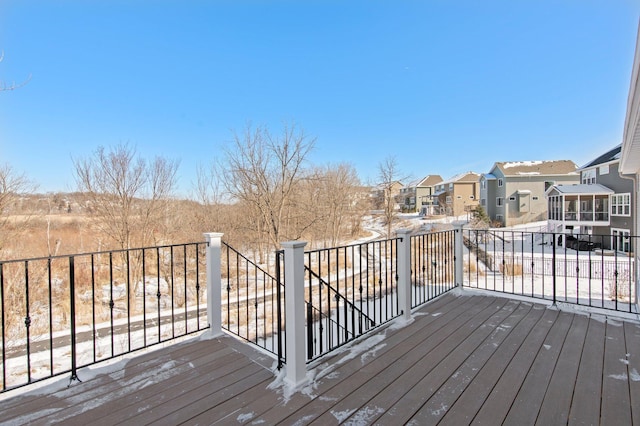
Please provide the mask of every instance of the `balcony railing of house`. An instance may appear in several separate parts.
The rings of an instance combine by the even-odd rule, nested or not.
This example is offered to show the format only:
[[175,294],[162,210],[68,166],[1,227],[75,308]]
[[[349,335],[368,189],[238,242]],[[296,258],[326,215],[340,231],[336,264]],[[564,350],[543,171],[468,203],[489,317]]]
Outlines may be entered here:
[[[297,385],[305,380],[307,364],[398,317],[410,320],[413,309],[452,289],[466,287],[544,299],[552,303],[562,302],[625,312],[637,312],[636,266],[633,254],[598,248],[611,240],[609,236],[581,236],[569,242],[565,235],[549,233],[463,229],[459,222],[453,230],[411,236],[409,231],[398,231],[397,238],[304,252],[305,242],[286,242],[263,267],[222,241],[222,234],[205,234],[207,242],[56,257],[0,262],[0,301],[2,312],[2,391],[61,374],[70,374],[71,379],[78,379],[78,368],[209,328],[211,337],[227,331],[273,354],[279,368],[286,364],[286,380]],[[623,242],[626,251],[636,248],[636,236]]]

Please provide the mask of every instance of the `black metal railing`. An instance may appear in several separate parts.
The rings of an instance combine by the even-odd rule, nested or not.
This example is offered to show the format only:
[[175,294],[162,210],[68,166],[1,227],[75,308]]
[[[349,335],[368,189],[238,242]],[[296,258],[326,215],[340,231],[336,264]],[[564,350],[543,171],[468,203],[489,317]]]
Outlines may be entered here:
[[464,230],[465,258],[465,286],[549,300],[625,312],[633,312],[637,298],[635,287],[637,273],[632,250],[637,246],[638,238],[633,236],[589,235],[569,235],[554,233],[541,233],[487,230]]
[[276,252],[276,270],[274,276],[227,244],[222,241],[222,288],[224,296],[222,300],[222,328],[276,355],[279,368],[285,361],[283,324],[284,288],[280,274],[283,251]]
[[307,327],[307,360],[311,361],[339,347],[399,315],[397,291],[397,239],[392,239],[305,252],[305,275]]
[[4,391],[56,376],[71,373],[71,379],[82,379],[76,374],[79,368],[208,328],[206,317],[206,288],[205,243],[184,244],[7,261],[0,262],[0,304],[2,327],[2,387]]
[[419,306],[450,290],[455,288],[454,272],[455,268],[454,250],[455,246],[455,231],[441,231],[411,236],[411,274],[412,308]]

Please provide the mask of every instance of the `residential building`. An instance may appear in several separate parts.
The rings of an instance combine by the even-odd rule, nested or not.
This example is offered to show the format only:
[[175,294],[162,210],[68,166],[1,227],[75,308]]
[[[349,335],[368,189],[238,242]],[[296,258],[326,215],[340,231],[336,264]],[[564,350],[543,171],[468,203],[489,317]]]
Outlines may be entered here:
[[411,182],[400,190],[400,204],[403,211],[410,212],[419,212],[422,216],[438,214],[438,201],[435,195],[435,185],[443,181],[441,175],[428,175],[425,177]]
[[612,249],[622,252],[630,252],[631,246],[629,237],[633,231],[633,221],[632,212],[634,207],[633,182],[629,177],[621,176],[619,170],[621,147],[620,144],[580,168],[580,184],[572,185],[555,185],[547,191],[549,230],[559,233],[576,235],[581,239],[589,239],[606,249]]
[[400,192],[404,185],[399,181],[394,181],[387,184],[381,184],[373,188],[372,189],[370,194],[372,207],[375,210],[380,210],[385,208],[386,200],[394,200],[394,211],[400,208],[398,202],[400,198]]
[[574,184],[579,182],[579,175],[576,164],[569,160],[551,161],[496,162],[490,171],[480,177],[480,203],[492,221],[507,226],[545,220],[547,215],[547,203],[545,197],[545,191],[554,184]]
[[480,174],[471,171],[465,173],[459,174],[445,181],[436,184],[434,195],[437,197],[439,213],[456,217],[468,214],[476,208],[479,203],[479,180]]

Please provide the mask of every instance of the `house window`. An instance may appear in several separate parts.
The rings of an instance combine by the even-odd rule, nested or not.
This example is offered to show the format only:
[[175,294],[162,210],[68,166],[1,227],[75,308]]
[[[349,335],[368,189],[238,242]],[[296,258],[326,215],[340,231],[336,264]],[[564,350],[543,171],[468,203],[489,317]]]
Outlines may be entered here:
[[496,220],[499,222],[503,223],[504,221],[504,216],[500,214],[497,214],[496,216]]
[[595,184],[596,182],[596,170],[594,169],[589,169],[591,170],[586,170],[582,172],[581,181],[584,184]]
[[480,203],[482,206],[486,206],[486,199],[482,198],[480,202]]
[[486,189],[486,179],[485,181],[484,179],[480,181],[481,183],[481,189]]
[[514,196],[510,196],[509,199],[511,201],[515,201],[516,199],[516,197]]
[[503,185],[503,180],[504,179],[500,178],[498,180],[498,187],[502,187]]
[[600,167],[599,171],[600,175],[610,174],[609,173],[609,166],[608,164]]
[[629,230],[621,229],[612,229],[612,248],[618,251],[627,253],[631,251],[630,242],[630,234]]
[[500,207],[503,206],[504,202],[504,199],[501,197],[497,197],[496,200],[496,206]]
[[452,200],[451,196],[446,196],[446,202],[447,204],[451,204]]
[[612,195],[611,200],[611,215],[616,216],[630,216],[630,193],[626,193],[622,194],[616,194]]

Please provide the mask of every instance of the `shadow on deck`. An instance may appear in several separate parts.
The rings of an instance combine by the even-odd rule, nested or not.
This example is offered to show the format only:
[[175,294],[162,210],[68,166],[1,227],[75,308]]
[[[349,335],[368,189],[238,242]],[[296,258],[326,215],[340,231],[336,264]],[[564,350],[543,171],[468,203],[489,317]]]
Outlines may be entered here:
[[290,424],[437,424],[576,424],[640,424],[640,324],[631,320],[557,310],[540,304],[465,292],[461,295],[448,293],[414,312],[414,320],[408,324],[394,323],[309,365],[309,384],[298,392],[289,392],[274,373],[275,360],[230,336],[214,339],[195,338],[90,371],[79,371],[82,381],[67,388],[65,379],[44,389],[20,393],[0,401],[1,422],[9,424],[149,424],[279,423]]

